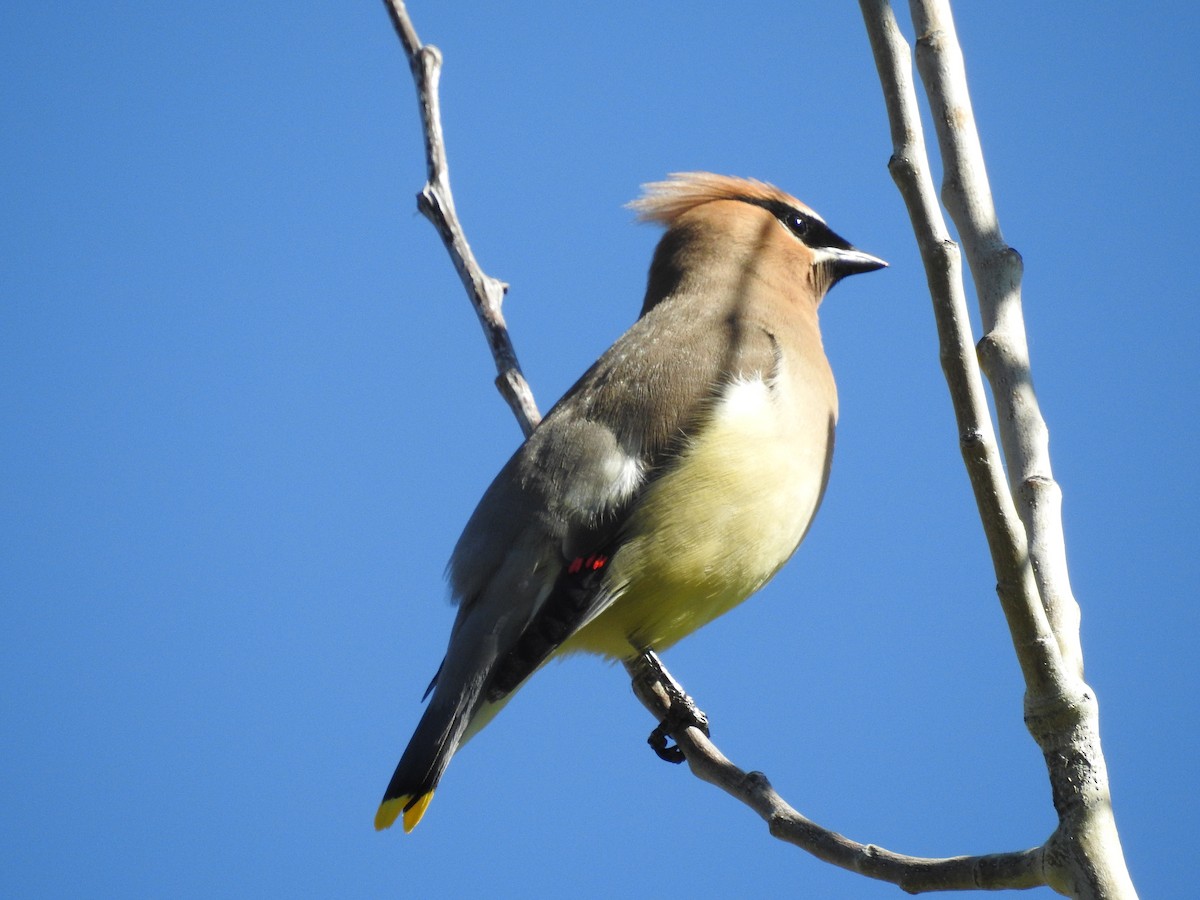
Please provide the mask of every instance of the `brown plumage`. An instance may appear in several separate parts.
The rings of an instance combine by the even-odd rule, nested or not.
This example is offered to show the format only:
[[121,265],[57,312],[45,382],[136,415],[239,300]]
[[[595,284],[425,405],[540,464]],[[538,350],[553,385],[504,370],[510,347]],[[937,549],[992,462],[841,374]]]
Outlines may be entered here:
[[837,411],[836,388],[820,340],[816,309],[828,288],[843,276],[882,267],[882,261],[855,250],[797,199],[763,182],[692,172],[650,186],[633,206],[640,218],[668,226],[653,257],[641,317],[575,384],[498,474],[466,526],[449,564],[450,585],[460,608],[432,699],[386,791],[375,825],[386,828],[403,812],[406,831],[417,824],[455,748],[486,723],[525,679],[553,654],[584,650],[620,659],[664,648],[736,605],[768,581],[797,548],[819,504],[828,475]]
[[788,205],[816,218],[821,218],[798,199],[774,186],[756,179],[742,178],[703,172],[673,173],[667,181],[649,183],[643,186],[643,196],[629,203],[628,207],[637,212],[640,221],[657,223],[669,228],[684,213],[705,203],[721,200],[747,200]]

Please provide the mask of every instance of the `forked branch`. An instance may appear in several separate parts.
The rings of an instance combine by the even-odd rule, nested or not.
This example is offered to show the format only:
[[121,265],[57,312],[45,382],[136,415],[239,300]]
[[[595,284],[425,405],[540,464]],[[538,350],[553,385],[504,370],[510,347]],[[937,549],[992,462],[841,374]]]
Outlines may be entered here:
[[945,171],[943,198],[961,234],[978,294],[985,334],[979,345],[999,415],[1009,477],[1018,487],[1012,492],[999,459],[969,324],[957,246],[951,241],[933,187],[911,72],[911,55],[887,0],[860,0],[887,106],[894,148],[889,168],[907,206],[926,271],[938,328],[943,366],[960,430],[962,450],[995,567],[997,588],[1026,685],[1025,720],[1045,759],[1059,823],[1041,855],[1046,883],[1060,892],[1078,898],[1134,898],[1112,812],[1094,694],[1083,681],[1077,609],[1067,578],[1060,511],[1061,494],[1050,473],[1047,431],[1034,395],[1020,301],[1021,257],[1003,241],[990,191],[948,0],[911,0],[918,65],[935,124]]

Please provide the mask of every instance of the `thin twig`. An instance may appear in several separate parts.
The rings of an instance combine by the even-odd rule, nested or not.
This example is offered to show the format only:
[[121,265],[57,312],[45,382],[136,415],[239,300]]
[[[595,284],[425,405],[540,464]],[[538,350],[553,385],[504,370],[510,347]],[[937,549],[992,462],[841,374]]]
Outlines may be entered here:
[[508,285],[484,273],[474,256],[455,211],[441,122],[438,85],[443,57],[435,46],[421,44],[402,0],[383,0],[406,53],[417,89],[421,112],[427,167],[427,182],[417,197],[417,207],[438,231],[478,316],[497,368],[496,386],[514,413],[525,436],[529,436],[541,419],[530,388],[521,371],[501,309]]
[[[792,844],[829,863],[872,878],[896,884],[909,893],[946,890],[1031,888],[1046,884],[1042,875],[1042,848],[1000,854],[933,859],[902,855],[871,844],[862,844],[815,824],[784,801],[761,772],[745,772],[729,760],[697,726],[670,730],[695,776],[718,787],[754,811],[767,823],[772,836]],[[641,657],[625,662],[636,696],[659,721],[671,721],[671,695],[683,696],[682,688],[674,681],[674,692],[664,686],[662,677]]]

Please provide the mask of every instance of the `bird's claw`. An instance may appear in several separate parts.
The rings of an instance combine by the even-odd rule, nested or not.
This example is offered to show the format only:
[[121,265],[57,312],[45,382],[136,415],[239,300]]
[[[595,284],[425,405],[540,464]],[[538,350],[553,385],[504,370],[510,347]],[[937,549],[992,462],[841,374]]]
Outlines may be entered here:
[[648,743],[660,759],[673,764],[680,764],[686,760],[681,748],[677,745],[670,745],[667,722],[662,722],[652,731],[648,739]]
[[669,711],[665,719],[653,730],[648,739],[648,743],[660,759],[675,764],[679,764],[685,761],[685,755],[678,743],[670,744],[673,735],[692,727],[699,729],[706,737],[710,736],[709,725],[706,714],[698,708],[692,698],[684,692],[678,683],[668,676],[660,680],[670,699]]

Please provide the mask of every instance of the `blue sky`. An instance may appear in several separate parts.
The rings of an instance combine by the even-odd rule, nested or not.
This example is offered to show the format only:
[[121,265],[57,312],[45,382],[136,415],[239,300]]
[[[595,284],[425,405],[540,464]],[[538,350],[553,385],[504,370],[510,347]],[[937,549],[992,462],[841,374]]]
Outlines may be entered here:
[[[895,897],[898,891],[831,868],[770,839],[757,817],[644,747],[652,723],[617,668],[579,657],[545,670],[453,764],[424,822],[412,835],[372,831],[374,807],[417,718],[451,622],[441,569],[479,495],[519,440],[472,313],[434,231],[413,209],[424,174],[416,101],[403,55],[380,4],[11,4],[1,13],[0,466],[0,787],[5,896],[629,896],[633,895]],[[821,317],[842,400],[838,447],[825,505],[799,554],[762,594],[668,653],[667,663],[710,715],[718,745],[742,767],[762,769],[797,809],[849,836],[917,855],[982,853],[1036,845],[1055,825],[1041,758],[1021,723],[1021,686],[957,446],[920,265],[901,202],[885,168],[891,144],[857,4],[767,3],[741,14],[715,4],[414,4],[420,36],[444,49],[443,106],[457,205],[484,267],[513,286],[505,308],[521,361],[544,410],[635,317],[656,235],[621,206],[668,171],[703,169],[769,179],[806,200],[857,246],[890,260],[891,269],[837,286]],[[1025,307],[1038,392],[1050,429],[1090,683],[1096,689],[1117,817],[1133,877],[1145,896],[1182,896],[1194,887],[1197,634],[1197,353],[1196,8],[1176,2],[1133,16],[1123,4],[959,3],[958,24],[1002,229],[1026,259]]]

